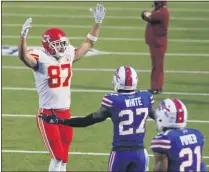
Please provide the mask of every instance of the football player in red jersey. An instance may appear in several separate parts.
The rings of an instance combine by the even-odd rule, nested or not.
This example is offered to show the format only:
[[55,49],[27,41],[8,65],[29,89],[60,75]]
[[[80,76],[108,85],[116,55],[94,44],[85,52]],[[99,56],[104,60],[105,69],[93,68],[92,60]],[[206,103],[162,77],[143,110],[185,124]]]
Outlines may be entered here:
[[58,126],[49,124],[39,119],[38,117],[40,113],[52,114],[48,109],[53,109],[60,118],[70,118],[70,103],[71,101],[70,88],[72,73],[72,65],[73,61],[77,60],[88,52],[93,46],[99,36],[100,26],[105,16],[105,9],[102,4],[97,4],[96,11],[90,8],[90,10],[94,17],[95,23],[87,36],[87,39],[76,49],[70,44],[66,35],[63,31],[57,28],[49,28],[42,36],[42,41],[43,49],[27,49],[27,45],[26,38],[32,23],[32,18],[28,18],[22,28],[18,49],[19,58],[22,60],[25,65],[32,69],[34,75],[37,91],[39,95],[39,108],[36,119],[38,127],[44,142],[51,156],[51,161],[49,167],[49,171],[66,171],[66,165],[68,161],[68,153],[73,134],[72,128],[61,125]]

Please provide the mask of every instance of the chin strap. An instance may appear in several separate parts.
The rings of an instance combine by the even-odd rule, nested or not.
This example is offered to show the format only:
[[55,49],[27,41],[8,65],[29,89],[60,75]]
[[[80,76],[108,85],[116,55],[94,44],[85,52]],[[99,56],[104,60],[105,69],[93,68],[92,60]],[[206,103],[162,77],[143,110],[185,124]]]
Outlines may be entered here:
[[[50,47],[54,49],[55,53],[53,56],[54,57],[58,60],[64,56],[64,53],[62,53],[58,52],[56,48],[52,43],[53,42],[48,41],[50,40],[48,39],[45,40],[49,43],[49,49]],[[68,44],[69,44],[68,40],[67,43]],[[66,50],[66,47],[65,48]]]

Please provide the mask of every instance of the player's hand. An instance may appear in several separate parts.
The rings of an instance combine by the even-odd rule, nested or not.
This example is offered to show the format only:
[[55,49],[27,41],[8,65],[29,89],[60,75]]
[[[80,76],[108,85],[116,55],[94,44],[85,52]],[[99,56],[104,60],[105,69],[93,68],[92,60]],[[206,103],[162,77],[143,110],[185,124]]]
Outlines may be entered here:
[[145,10],[141,13],[141,17],[143,20],[147,20],[146,19],[151,17],[151,12],[147,11],[149,10]]
[[144,21],[145,17],[144,12],[147,10],[143,10],[145,11],[142,11],[141,16],[141,17]]
[[25,22],[23,26],[22,25],[21,35],[22,37],[26,37],[29,31],[29,28],[33,27],[31,26],[32,22],[32,18],[28,18]]
[[64,121],[63,120],[56,116],[55,112],[51,109],[51,113],[53,114],[49,115],[48,115],[41,113],[41,115],[39,115],[39,118],[43,119],[44,121],[50,124],[60,124]]
[[94,11],[91,7],[90,10],[93,15],[95,19],[95,23],[101,24],[105,16],[105,14],[106,10],[102,4],[97,4],[96,11]]

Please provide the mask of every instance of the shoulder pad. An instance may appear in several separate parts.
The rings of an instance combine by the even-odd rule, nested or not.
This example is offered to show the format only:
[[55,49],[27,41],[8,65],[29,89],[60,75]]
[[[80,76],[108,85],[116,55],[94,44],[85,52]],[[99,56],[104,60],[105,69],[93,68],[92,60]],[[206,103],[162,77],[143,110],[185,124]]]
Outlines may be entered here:
[[30,48],[32,49],[28,49],[28,53],[33,57],[36,59],[39,59],[40,55],[44,52],[40,49],[38,48]]
[[149,101],[152,105],[154,102],[153,95],[147,90],[139,90],[138,92],[145,96],[149,97]]
[[101,106],[110,108],[111,107],[113,106],[113,102],[112,99],[111,94],[107,94],[102,98],[101,105]]
[[171,149],[171,141],[167,136],[165,133],[160,133],[154,137],[151,142],[151,148],[153,152],[166,153],[167,151]]

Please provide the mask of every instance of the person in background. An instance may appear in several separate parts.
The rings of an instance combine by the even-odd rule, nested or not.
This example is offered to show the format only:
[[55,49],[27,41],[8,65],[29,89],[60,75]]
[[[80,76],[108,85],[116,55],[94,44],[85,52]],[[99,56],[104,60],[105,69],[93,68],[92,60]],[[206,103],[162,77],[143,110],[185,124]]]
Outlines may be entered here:
[[145,35],[145,41],[147,45],[148,43],[152,63],[151,80],[151,88],[148,90],[153,94],[158,94],[163,91],[164,73],[164,58],[167,48],[167,39],[169,20],[169,11],[167,7],[167,3],[168,2],[164,1],[155,0],[154,3],[154,8],[151,12],[147,10],[143,11],[141,14],[142,19],[146,21],[147,23]]

